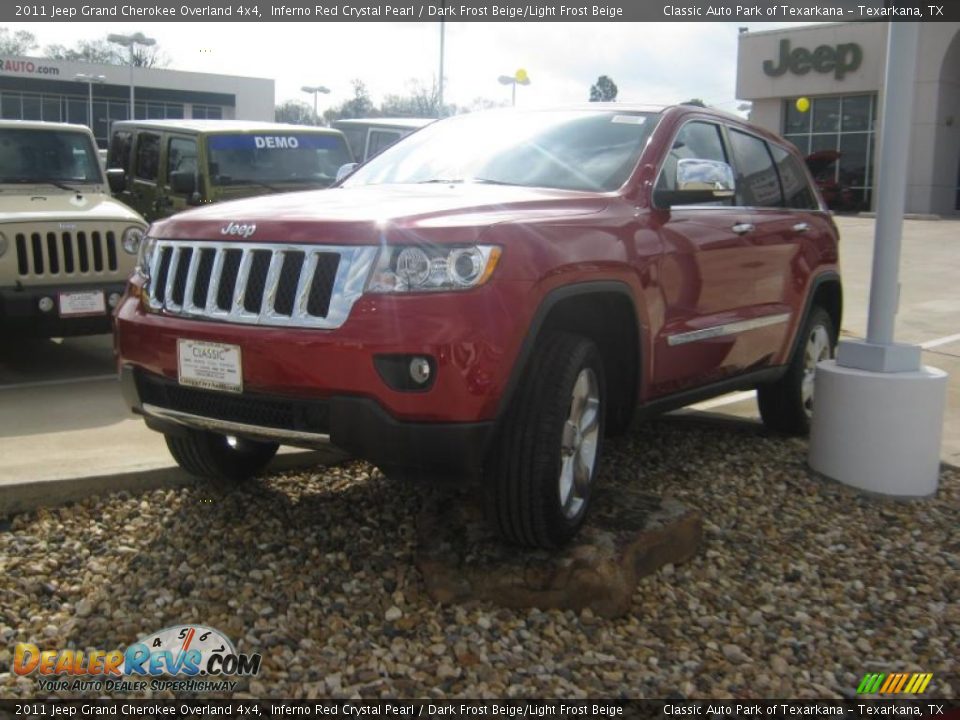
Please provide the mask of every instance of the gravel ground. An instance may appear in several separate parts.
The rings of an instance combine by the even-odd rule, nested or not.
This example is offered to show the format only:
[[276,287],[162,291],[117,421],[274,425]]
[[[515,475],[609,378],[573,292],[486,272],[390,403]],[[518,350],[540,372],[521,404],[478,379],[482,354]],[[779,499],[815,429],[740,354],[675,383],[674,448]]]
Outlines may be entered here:
[[[221,629],[244,651],[264,654],[263,669],[244,692],[269,697],[547,696],[552,697],[832,697],[851,693],[865,672],[922,671],[935,673],[927,696],[958,697],[957,650],[960,645],[960,570],[960,470],[944,468],[938,497],[924,502],[893,502],[859,496],[846,488],[813,477],[805,467],[806,442],[767,436],[750,425],[709,425],[676,416],[647,424],[608,445],[603,483],[637,482],[703,511],[705,544],[695,560],[640,581],[629,615],[609,621],[585,613],[504,610],[492,606],[440,607],[428,601],[414,563],[414,521],[421,490],[389,480],[369,465],[355,462],[311,473],[283,473],[221,500],[198,488],[96,498],[71,506],[18,515],[0,526],[0,670],[9,670],[14,643],[110,649],[172,624],[198,622]],[[0,697],[36,695],[34,680],[0,673]]]

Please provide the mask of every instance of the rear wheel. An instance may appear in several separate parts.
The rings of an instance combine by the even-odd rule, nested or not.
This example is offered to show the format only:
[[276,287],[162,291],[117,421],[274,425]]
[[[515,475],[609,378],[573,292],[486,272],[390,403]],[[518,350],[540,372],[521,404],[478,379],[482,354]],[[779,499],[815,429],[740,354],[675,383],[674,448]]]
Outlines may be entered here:
[[602,360],[595,343],[581,336],[565,333],[552,333],[538,344],[523,382],[505,418],[486,471],[486,487],[488,511],[501,537],[518,544],[547,548],[559,547],[573,537],[586,519],[602,448],[606,392]]
[[812,308],[799,343],[785,375],[776,382],[759,386],[757,390],[759,410],[763,421],[769,428],[792,435],[804,435],[809,432],[814,400],[814,382],[816,366],[820,362],[834,357],[837,339],[836,331],[830,316],[823,308],[817,306]]
[[165,435],[166,443],[171,454],[180,467],[191,474],[209,481],[218,489],[227,490],[246,480],[259,474],[275,455],[279,444],[252,440],[189,428],[184,436]]

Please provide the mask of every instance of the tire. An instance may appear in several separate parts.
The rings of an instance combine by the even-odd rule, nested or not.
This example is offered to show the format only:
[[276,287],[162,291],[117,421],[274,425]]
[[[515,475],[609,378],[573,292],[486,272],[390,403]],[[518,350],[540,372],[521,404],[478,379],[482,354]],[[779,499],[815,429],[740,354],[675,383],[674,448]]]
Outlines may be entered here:
[[228,491],[244,481],[259,474],[275,455],[279,444],[250,440],[243,438],[230,438],[221,434],[199,430],[189,429],[185,436],[165,435],[166,443],[171,454],[179,466],[190,474],[209,481],[219,490]]
[[551,333],[538,342],[521,385],[506,414],[485,469],[485,490],[487,510],[493,525],[503,539],[517,544],[548,549],[563,545],[575,535],[587,516],[602,449],[606,406],[606,390],[602,359],[595,343],[581,336],[565,333]]
[[830,316],[822,307],[814,306],[811,310],[791,361],[784,376],[776,382],[758,386],[757,391],[759,410],[764,424],[770,429],[790,435],[805,435],[809,433],[813,406],[813,382],[816,363],[835,356],[837,333]]

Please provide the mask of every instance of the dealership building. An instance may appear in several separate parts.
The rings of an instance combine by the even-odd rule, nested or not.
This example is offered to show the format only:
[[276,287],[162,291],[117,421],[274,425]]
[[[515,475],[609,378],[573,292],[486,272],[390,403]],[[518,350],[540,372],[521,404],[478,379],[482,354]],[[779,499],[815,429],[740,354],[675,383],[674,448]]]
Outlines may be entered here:
[[[129,118],[131,73],[129,66],[105,65],[27,57],[2,57],[0,61],[0,118],[78,123],[91,127],[101,147],[106,147],[112,122]],[[136,67],[132,70],[135,93],[135,119],[235,119],[269,121],[274,119],[274,80],[268,79]],[[91,124],[89,95],[91,88],[93,96]]]
[[[841,210],[873,210],[876,163],[889,23],[883,22],[857,23],[833,23],[765,31],[742,31],[739,37],[737,98],[752,101],[751,121],[791,140],[807,157],[820,185]],[[913,214],[960,215],[960,23],[921,23],[914,87],[914,101],[907,180],[906,211]]]

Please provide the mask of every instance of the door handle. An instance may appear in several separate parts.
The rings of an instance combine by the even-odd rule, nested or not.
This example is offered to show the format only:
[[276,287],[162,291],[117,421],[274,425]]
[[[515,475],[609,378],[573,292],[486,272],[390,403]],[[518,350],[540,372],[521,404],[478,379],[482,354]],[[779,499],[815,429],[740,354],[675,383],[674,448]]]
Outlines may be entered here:
[[810,227],[808,223],[804,222],[800,222],[792,226],[792,230],[799,233],[808,231]]
[[734,233],[741,235],[751,232],[756,228],[752,223],[737,223],[731,228]]

